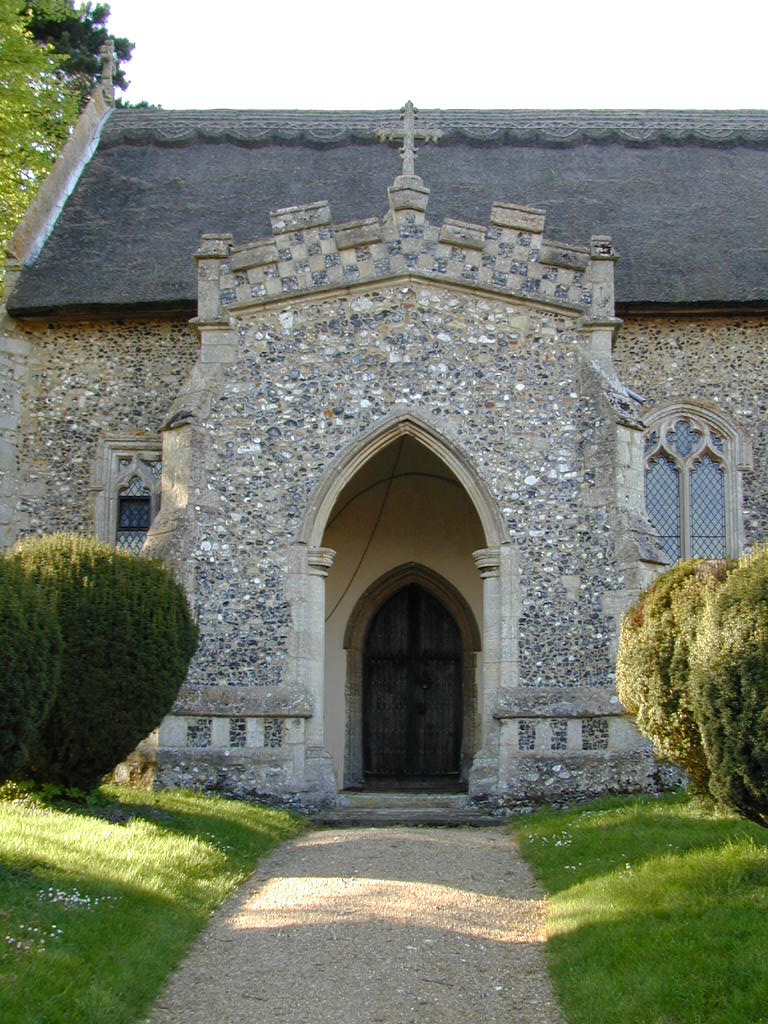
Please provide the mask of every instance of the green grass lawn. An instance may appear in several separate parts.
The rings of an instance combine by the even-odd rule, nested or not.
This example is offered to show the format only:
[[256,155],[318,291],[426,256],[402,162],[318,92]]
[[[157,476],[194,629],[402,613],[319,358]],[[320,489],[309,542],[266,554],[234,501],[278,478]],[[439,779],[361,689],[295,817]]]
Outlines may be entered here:
[[156,794],[105,787],[107,802],[96,808],[40,804],[29,799],[0,800],[0,1021],[20,1024],[127,1024],[146,1013],[163,984],[216,907],[252,871],[259,857],[280,841],[301,831],[301,821],[289,815],[242,803],[181,792]]
[[522,851],[550,897],[548,959],[554,984],[568,1024],[768,1024],[768,831],[718,811],[702,800],[682,796],[603,802],[568,812],[542,812],[515,824]]

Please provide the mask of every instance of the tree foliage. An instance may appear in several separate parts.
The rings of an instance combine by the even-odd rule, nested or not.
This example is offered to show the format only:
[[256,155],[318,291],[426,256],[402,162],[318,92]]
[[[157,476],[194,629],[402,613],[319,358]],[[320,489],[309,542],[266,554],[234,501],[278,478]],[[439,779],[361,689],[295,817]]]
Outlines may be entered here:
[[7,558],[0,558],[0,708],[0,781],[10,777],[22,767],[39,722],[45,717],[57,690],[60,672],[61,635],[55,608],[50,598],[28,578],[20,566]]
[[616,674],[618,695],[629,712],[635,715],[638,728],[652,743],[657,756],[678,766],[688,773],[697,788],[706,790],[710,775],[695,710],[690,681],[692,651],[700,618],[707,596],[713,592],[726,576],[728,564],[690,561],[675,567],[656,580],[627,612],[622,623]]
[[751,820],[768,827],[768,547],[764,546],[740,562],[720,589],[707,603],[697,637],[692,677],[696,716],[699,723],[710,773],[709,788],[713,796]]
[[100,48],[110,38],[114,45],[115,66],[114,81],[116,86],[124,90],[128,85],[122,65],[130,60],[134,44],[124,37],[115,37],[109,34],[106,25],[110,12],[109,4],[86,2],[75,9],[74,0],[33,0],[29,5],[30,15],[27,27],[37,42],[49,47],[57,54],[66,58],[62,68],[66,82],[78,97],[80,110],[84,107],[98,82],[101,71]]
[[115,83],[124,88],[127,84],[121,64],[129,61],[133,45],[127,39],[110,37],[106,25],[110,10],[107,4],[82,4],[76,8],[74,0],[34,0],[26,5],[20,0],[0,0],[0,216],[0,286],[6,245],[65,142],[79,111],[85,105],[101,75],[100,47],[109,38],[113,38],[117,68]]
[[29,747],[26,773],[35,780],[88,789],[93,786],[155,728],[169,711],[197,645],[197,631],[183,591],[162,563],[120,552],[87,537],[56,535],[24,541],[9,556],[55,601],[63,641],[60,684],[52,704]]
[[4,247],[67,138],[69,130],[77,115],[77,98],[67,86],[61,70],[62,58],[36,42],[26,26],[26,17],[19,10],[18,0],[0,0],[0,137],[0,246]]
[[619,695],[626,708],[635,715],[639,730],[651,740],[657,755],[682,767],[700,789],[707,789],[715,799],[752,820],[768,828],[768,544],[737,563],[685,562],[664,574],[650,586],[623,618],[616,675]]

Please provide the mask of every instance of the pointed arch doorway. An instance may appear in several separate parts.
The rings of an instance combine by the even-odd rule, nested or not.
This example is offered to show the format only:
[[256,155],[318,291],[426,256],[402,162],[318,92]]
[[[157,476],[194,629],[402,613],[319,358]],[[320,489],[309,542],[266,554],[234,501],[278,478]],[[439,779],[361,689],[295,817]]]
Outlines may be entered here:
[[518,680],[516,623],[519,607],[517,553],[509,541],[506,522],[491,492],[464,453],[433,424],[410,412],[398,411],[384,417],[353,442],[326,469],[311,498],[291,552],[286,590],[292,607],[293,627],[284,678],[306,692],[311,712],[305,729],[306,775],[330,780],[330,766],[339,789],[364,786],[362,681],[365,637],[373,616],[387,597],[413,581],[422,585],[443,603],[459,626],[462,638],[462,678],[461,781],[486,791],[497,762],[498,726],[492,713],[500,683],[514,684]]
[[366,786],[398,785],[437,788],[460,782],[463,727],[463,646],[461,632],[453,617],[440,600],[418,583],[410,582],[384,601],[370,623],[364,644],[362,690],[363,702],[363,775]]
[[418,563],[406,563],[381,576],[359,597],[347,624],[344,641],[347,654],[345,783],[346,787],[449,788],[465,786],[475,747],[477,711],[476,656],[481,647],[480,632],[472,609],[459,591],[441,575]]

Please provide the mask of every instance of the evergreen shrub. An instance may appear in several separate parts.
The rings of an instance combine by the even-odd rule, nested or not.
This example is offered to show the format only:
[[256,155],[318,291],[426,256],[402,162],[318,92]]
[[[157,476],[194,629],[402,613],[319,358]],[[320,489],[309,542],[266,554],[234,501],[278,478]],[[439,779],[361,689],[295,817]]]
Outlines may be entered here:
[[29,747],[38,727],[53,699],[59,682],[61,637],[56,611],[49,597],[27,576],[19,565],[4,556],[0,561],[0,781],[10,778],[22,767]]
[[696,644],[692,678],[695,706],[710,772],[709,789],[714,797],[753,821],[768,827],[768,547],[763,547],[739,563],[722,586],[707,603]]
[[688,561],[677,566],[658,578],[626,613],[622,622],[616,673],[617,688],[620,699],[629,712],[635,715],[638,728],[651,742],[656,756],[682,768],[689,775],[696,789],[707,790],[709,769],[695,710],[690,677],[692,648],[707,595],[717,588],[727,576],[729,563],[720,562]]
[[93,786],[157,726],[170,709],[197,645],[197,629],[182,589],[162,563],[117,551],[90,538],[60,534],[23,542],[14,549],[11,557],[55,599],[63,641],[60,683],[52,705],[30,747],[26,772],[37,781],[87,789]]

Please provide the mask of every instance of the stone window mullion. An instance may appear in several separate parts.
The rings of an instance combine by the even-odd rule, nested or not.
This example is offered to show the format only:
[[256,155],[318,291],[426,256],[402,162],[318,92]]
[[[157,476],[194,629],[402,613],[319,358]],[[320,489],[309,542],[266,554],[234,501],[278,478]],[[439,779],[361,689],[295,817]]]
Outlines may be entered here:
[[690,474],[691,466],[688,460],[681,460],[678,456],[675,460],[679,474],[681,551],[681,560],[685,560],[691,557],[691,549],[692,545],[691,534],[690,495]]

